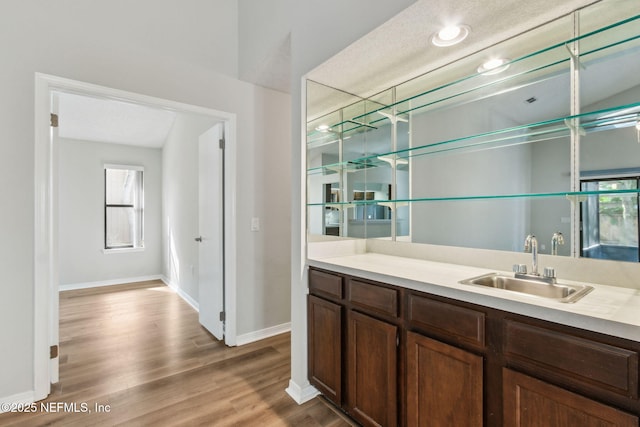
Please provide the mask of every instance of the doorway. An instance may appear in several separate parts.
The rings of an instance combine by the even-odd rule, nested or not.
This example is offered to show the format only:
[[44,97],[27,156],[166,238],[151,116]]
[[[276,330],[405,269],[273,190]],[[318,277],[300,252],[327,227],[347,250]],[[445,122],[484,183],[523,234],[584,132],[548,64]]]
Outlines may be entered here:
[[36,194],[35,209],[34,302],[34,378],[35,400],[41,400],[49,394],[51,382],[57,380],[57,361],[55,354],[58,342],[58,313],[56,309],[58,298],[58,282],[57,263],[58,257],[57,214],[57,169],[55,163],[55,148],[51,142],[53,137],[50,119],[53,92],[67,92],[99,98],[118,100],[141,105],[181,112],[199,114],[214,118],[221,122],[227,143],[224,158],[226,168],[224,178],[225,187],[224,210],[224,254],[225,287],[224,302],[226,309],[226,322],[225,341],[227,345],[236,345],[236,329],[235,318],[236,308],[235,273],[236,269],[235,248],[235,189],[236,183],[234,175],[236,158],[235,143],[236,118],[234,114],[118,90],[43,74],[36,74],[35,143],[35,176]]

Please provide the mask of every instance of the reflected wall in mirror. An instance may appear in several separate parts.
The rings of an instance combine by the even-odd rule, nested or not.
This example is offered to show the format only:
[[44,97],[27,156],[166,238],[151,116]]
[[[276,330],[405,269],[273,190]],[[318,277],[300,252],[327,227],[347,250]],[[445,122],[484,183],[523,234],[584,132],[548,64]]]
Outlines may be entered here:
[[[630,0],[606,0],[368,98],[360,97],[308,80],[309,119],[307,125],[308,194],[308,233],[356,238],[381,238],[431,244],[514,251],[522,251],[525,237],[532,232],[539,238],[540,253],[638,260],[638,186],[613,185],[615,180],[640,178],[640,42],[640,3]],[[511,58],[501,72],[480,72],[477,67],[485,60],[496,56]],[[330,200],[323,196],[328,183],[339,196]],[[340,226],[327,231],[327,211]],[[581,25],[574,35],[574,17]],[[314,99],[313,93],[323,93],[321,100]],[[622,233],[624,238],[610,237]]]

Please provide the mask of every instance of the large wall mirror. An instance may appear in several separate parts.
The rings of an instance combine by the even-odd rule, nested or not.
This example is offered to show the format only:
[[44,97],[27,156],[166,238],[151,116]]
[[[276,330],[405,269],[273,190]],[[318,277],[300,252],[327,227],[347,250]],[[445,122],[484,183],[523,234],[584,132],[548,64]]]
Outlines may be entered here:
[[[307,221],[309,235],[349,238],[382,238],[420,243],[513,251],[521,251],[525,237],[531,233],[537,235],[542,253],[622,260],[638,262],[640,157],[640,3],[633,0],[604,0],[575,13],[366,98],[313,81],[307,81]],[[503,63],[493,68],[484,64],[489,60],[502,59]]]

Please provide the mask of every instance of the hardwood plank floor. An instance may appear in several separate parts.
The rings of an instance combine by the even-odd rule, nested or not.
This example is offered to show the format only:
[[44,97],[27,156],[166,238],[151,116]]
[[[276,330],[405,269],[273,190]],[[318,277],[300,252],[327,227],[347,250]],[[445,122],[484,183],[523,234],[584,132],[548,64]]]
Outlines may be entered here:
[[161,282],[153,281],[133,284],[62,292],[60,296],[60,382],[54,385],[50,397],[34,405],[35,413],[0,413],[0,426],[110,426],[114,425],[153,426],[201,425],[216,426],[348,426],[354,425],[320,397],[298,406],[285,392],[290,376],[290,336],[284,334],[244,346],[230,348],[218,341],[199,325],[197,312]]

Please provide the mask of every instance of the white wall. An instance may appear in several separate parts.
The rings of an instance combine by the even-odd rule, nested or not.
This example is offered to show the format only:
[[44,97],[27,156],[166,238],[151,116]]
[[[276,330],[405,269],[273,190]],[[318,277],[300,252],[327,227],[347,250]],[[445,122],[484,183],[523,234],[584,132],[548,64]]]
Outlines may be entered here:
[[[310,71],[351,43],[414,2],[414,0],[401,0],[390,2],[383,0],[352,0],[348,2],[337,0],[310,0],[302,2],[294,0],[287,0],[291,30],[291,141],[291,203],[292,209],[290,226],[292,230],[291,243],[291,331],[292,351],[290,392],[294,393],[299,392],[298,398],[302,397],[308,386],[307,371],[306,308],[306,285],[302,244],[304,233],[301,226],[305,211],[302,207],[301,187],[305,181],[302,172],[301,154],[305,144],[301,135],[302,109],[301,101],[302,97],[301,78]],[[243,34],[250,34],[251,39],[277,40],[282,34],[278,31],[269,33],[267,26],[256,23],[252,29],[241,25],[240,29]],[[257,3],[250,0],[239,0],[240,8],[240,22],[243,23],[243,5]]]
[[238,0],[239,24],[239,47],[238,70],[240,79],[284,91],[289,92],[290,88],[291,55],[290,34],[293,16],[292,0]]
[[[287,171],[281,165],[290,160],[289,143],[289,96],[242,82],[232,77],[237,69],[237,2],[230,0],[151,0],[96,2],[69,0],[46,2],[34,0],[5,0],[0,18],[0,49],[3,65],[0,69],[0,121],[4,130],[0,148],[0,198],[12,208],[0,210],[0,233],[5,243],[0,246],[0,266],[4,274],[0,291],[0,324],[14,326],[4,331],[0,340],[0,399],[33,391],[34,203],[34,74],[39,72],[237,114],[237,151],[240,166],[237,170],[237,253],[242,262],[238,265],[238,333],[243,334],[287,321],[289,312],[289,259],[290,221]],[[251,216],[263,218],[263,232],[250,233]],[[278,180],[268,179],[274,170]],[[266,239],[279,237],[273,245]],[[279,201],[278,210],[271,209]]]
[[179,112],[165,143],[162,153],[163,174],[162,178],[163,188],[162,236],[163,244],[163,274],[167,281],[184,292],[198,302],[198,284],[199,252],[198,243],[193,239],[199,235],[198,164],[198,148],[199,136],[214,125],[218,120],[209,117]]
[[[290,143],[291,122],[289,114],[291,110],[291,99],[289,95],[269,90],[256,88],[253,95],[254,113],[252,119],[255,124],[254,145],[245,147],[239,154],[238,181],[250,181],[245,185],[238,187],[238,198],[248,199],[250,203],[245,206],[238,206],[238,238],[246,244],[238,250],[238,283],[245,291],[238,295],[238,301],[242,301],[243,311],[237,316],[238,335],[257,329],[254,325],[272,326],[290,322],[291,314],[290,274],[291,270],[291,205],[290,184],[292,179]],[[260,232],[251,232],[250,226],[252,216],[260,219]],[[256,268],[250,268],[246,263],[246,258],[255,260]]]
[[[162,271],[161,258],[161,213],[162,207],[161,150],[105,143],[60,139],[58,144],[59,168],[59,277],[61,286],[82,284],[159,275]],[[106,163],[144,166],[144,217],[145,247],[142,252],[104,254],[104,167]]]
[[[571,149],[571,142],[569,136],[545,141],[540,141],[530,144],[532,152],[531,179],[531,193],[537,193],[558,192],[569,191],[571,187],[570,167]],[[558,247],[558,254],[567,256],[571,254],[572,245],[571,238],[571,203],[564,197],[534,199],[530,200],[531,210],[531,223],[529,229],[525,232],[534,234],[537,238],[539,243],[539,253],[551,254],[551,240],[554,233],[559,231],[563,234],[565,244]],[[526,236],[520,235],[521,245]]]
[[[410,171],[413,188],[412,198],[457,197],[528,193],[531,187],[531,146],[527,144],[502,147],[497,143],[478,147],[474,150],[449,151],[444,153],[423,156],[417,155],[411,159]],[[523,199],[501,200],[443,201],[411,204],[411,242],[502,250],[520,250],[528,231],[529,221],[529,202]],[[491,107],[493,101],[488,99],[437,111],[411,115],[412,146],[421,146],[519,125],[513,119],[496,113]],[[447,150],[461,146],[461,144],[451,143],[435,149]],[[517,136],[510,143],[520,142]],[[484,141],[478,137],[476,144]]]

